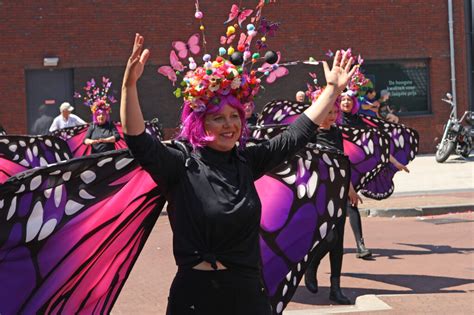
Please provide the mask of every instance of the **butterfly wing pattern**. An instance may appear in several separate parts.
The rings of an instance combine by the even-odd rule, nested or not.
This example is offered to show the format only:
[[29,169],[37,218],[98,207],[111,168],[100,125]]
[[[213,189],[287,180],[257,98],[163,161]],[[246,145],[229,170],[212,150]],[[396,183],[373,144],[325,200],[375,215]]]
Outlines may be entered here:
[[298,117],[310,105],[294,101],[284,100],[275,100],[266,104],[262,110],[262,113],[257,121],[257,125],[263,126],[267,125],[280,124],[289,124],[296,120]]
[[25,170],[47,165],[70,159],[72,155],[66,142],[53,136],[33,136],[12,135],[8,136],[0,136],[0,184],[4,182],[10,177]]
[[366,186],[387,164],[389,161],[390,149],[390,141],[388,137],[384,132],[377,128],[368,127],[362,128],[356,128],[344,126],[339,126],[343,136],[344,153],[349,157],[351,164],[351,182],[356,191]]
[[[419,136],[417,131],[400,124],[391,123],[371,116],[361,115],[362,119],[367,125],[377,127],[385,132],[390,139],[390,154],[396,158],[401,164],[406,165],[413,160],[418,152],[419,142]],[[392,163],[387,163],[374,178],[366,183],[361,191],[363,195],[369,198],[380,200],[388,198],[393,193],[394,189],[393,176],[399,171]]]
[[73,159],[47,167],[40,167],[11,178],[0,187],[0,256],[0,278],[2,282],[0,289],[0,314],[45,313],[49,314],[72,313],[102,314],[109,313],[164,204],[164,199],[159,194],[156,185],[148,174],[139,167],[126,149]]
[[[89,126],[89,124],[74,127],[66,128],[55,131],[52,135],[60,138],[66,141],[68,146],[74,157],[78,157],[92,154],[91,153],[91,146],[86,145],[83,143],[85,138],[86,133]],[[163,134],[162,129],[158,121],[155,120],[150,122],[146,121],[145,124],[145,131],[161,140]],[[117,122],[115,125],[121,137],[120,140],[115,143],[115,149],[117,150],[122,149],[127,147],[125,142],[121,124]]]
[[341,217],[346,203],[350,174],[349,160],[344,155],[331,152],[322,151],[313,146],[309,145],[291,159],[257,181],[256,188],[262,203],[262,210],[260,240],[260,248],[262,263],[262,273],[266,290],[273,306],[274,314],[281,314],[295,292],[309,262],[313,257],[315,249],[319,243],[335,225]]

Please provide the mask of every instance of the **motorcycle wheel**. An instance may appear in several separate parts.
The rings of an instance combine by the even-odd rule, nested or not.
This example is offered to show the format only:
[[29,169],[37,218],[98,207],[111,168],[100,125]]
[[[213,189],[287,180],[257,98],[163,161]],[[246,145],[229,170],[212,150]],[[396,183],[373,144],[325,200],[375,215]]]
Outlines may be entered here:
[[445,162],[454,150],[455,148],[455,143],[452,141],[447,140],[442,143],[440,143],[439,147],[436,152],[435,158],[438,163],[442,163]]

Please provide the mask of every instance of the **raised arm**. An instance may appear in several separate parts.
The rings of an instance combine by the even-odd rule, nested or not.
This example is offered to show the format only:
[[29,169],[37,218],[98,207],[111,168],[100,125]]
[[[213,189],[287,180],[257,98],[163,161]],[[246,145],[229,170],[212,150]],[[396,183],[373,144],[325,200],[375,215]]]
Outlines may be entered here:
[[145,64],[150,54],[148,49],[143,50],[144,37],[137,33],[135,37],[132,54],[128,60],[123,79],[122,88],[120,114],[123,131],[125,134],[132,135],[138,135],[144,132],[145,128],[143,115],[140,108],[136,83],[141,76],[143,72]]
[[284,132],[268,141],[246,149],[246,155],[254,175],[256,179],[283,162],[305,146],[314,134],[317,126],[322,123],[341,92],[346,86],[349,80],[355,72],[356,68],[350,70],[353,59],[348,57],[347,52],[342,55],[339,50],[335,56],[331,71],[327,63],[323,63],[327,85],[323,92],[301,116]]
[[338,50],[335,55],[332,69],[329,68],[327,62],[323,62],[324,71],[326,79],[327,85],[322,94],[318,97],[316,101],[313,101],[312,106],[305,110],[304,114],[306,114],[315,124],[320,125],[326,117],[331,107],[335,102],[337,98],[341,93],[356,70],[355,66],[351,71],[351,67],[353,63],[353,57],[348,58],[349,51],[346,51],[341,57],[341,52]]

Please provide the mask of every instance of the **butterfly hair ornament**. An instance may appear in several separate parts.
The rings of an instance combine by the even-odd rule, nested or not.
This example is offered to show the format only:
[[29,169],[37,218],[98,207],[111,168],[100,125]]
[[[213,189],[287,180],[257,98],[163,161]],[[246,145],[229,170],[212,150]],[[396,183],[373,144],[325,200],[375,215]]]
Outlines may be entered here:
[[[221,45],[214,56],[207,52],[204,21],[204,13],[200,10],[199,1],[195,0],[196,11],[194,17],[198,20],[201,33],[196,33],[190,36],[187,42],[179,41],[172,42],[172,49],[170,53],[170,65],[158,67],[158,73],[164,75],[175,85],[180,80],[179,86],[173,92],[176,97],[183,99],[183,108],[189,107],[194,113],[205,113],[210,108],[219,107],[226,103],[238,104],[243,107],[247,104],[251,104],[259,91],[263,77],[267,77],[266,83],[273,83],[279,78],[288,74],[288,69],[283,67],[279,69],[280,54],[271,50],[261,51],[266,47],[267,37],[274,37],[280,23],[273,23],[261,17],[265,4],[276,1],[260,0],[255,9],[242,9],[234,3],[231,8],[228,18],[224,23],[226,27],[225,34],[221,36],[219,41]],[[203,63],[199,66],[197,60],[202,58]],[[253,41],[258,37],[258,42]]]
[[81,95],[81,94],[77,92],[73,93],[75,98],[79,98],[84,100],[84,105],[89,106],[93,116],[93,121],[97,123],[96,119],[97,115],[101,114],[105,114],[108,121],[112,110],[111,105],[117,102],[114,96],[110,93],[111,91],[112,81],[108,78],[102,76],[102,87],[97,86],[95,79],[93,78],[86,82],[86,86],[83,88],[85,91],[85,95]]

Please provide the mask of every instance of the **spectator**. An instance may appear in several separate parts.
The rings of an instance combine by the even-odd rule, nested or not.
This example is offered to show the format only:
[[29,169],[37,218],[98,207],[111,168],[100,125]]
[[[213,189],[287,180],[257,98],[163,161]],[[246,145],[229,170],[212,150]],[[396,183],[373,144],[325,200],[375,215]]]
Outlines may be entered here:
[[298,91],[296,94],[296,101],[299,102],[304,103],[305,101],[305,92],[301,91]]
[[67,102],[63,102],[60,107],[60,112],[61,114],[56,117],[51,125],[48,132],[52,132],[56,130],[65,128],[70,127],[72,127],[83,124],[87,123],[79,117],[71,113],[74,109],[74,107],[70,105],[71,104]]
[[377,100],[376,99],[376,93],[375,89],[369,88],[366,93],[365,96],[362,97],[360,111],[359,109],[359,113],[370,116],[375,117],[377,118],[380,105],[379,101]]
[[32,134],[37,135],[44,135],[48,133],[49,128],[51,125],[54,119],[53,117],[47,115],[46,112],[47,109],[45,104],[41,104],[38,109],[38,112],[40,116],[35,122],[32,128]]
[[399,123],[399,117],[394,114],[395,110],[392,108],[390,106],[387,102],[390,96],[390,92],[387,90],[382,90],[380,93],[380,97],[378,101],[380,103],[380,107],[379,114],[380,118],[384,119],[392,123]]

